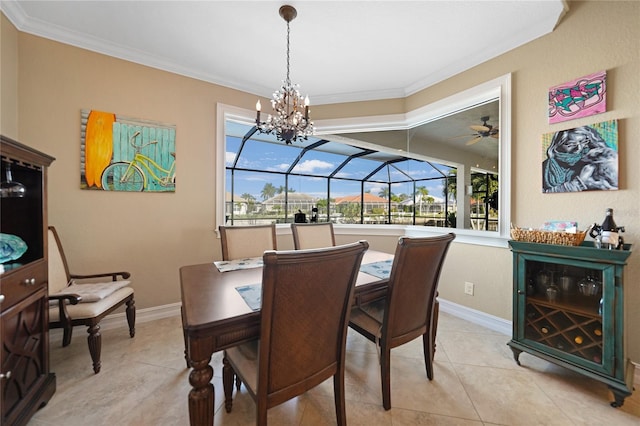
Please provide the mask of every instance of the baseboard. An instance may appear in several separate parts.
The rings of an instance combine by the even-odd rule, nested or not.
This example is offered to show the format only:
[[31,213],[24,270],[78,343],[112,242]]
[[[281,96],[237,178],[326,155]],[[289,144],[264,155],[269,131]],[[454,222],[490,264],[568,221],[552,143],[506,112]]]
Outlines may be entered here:
[[[480,311],[439,298],[440,311],[468,321],[475,324],[483,326],[491,330],[510,336],[512,333],[512,322]],[[137,310],[136,315],[136,322],[137,324],[181,315],[181,302],[165,305]],[[126,326],[126,320],[125,313],[117,313],[108,316],[103,319],[100,324],[102,330]],[[62,337],[62,329],[52,329],[49,334]],[[633,361],[632,362],[636,367],[636,376],[640,376],[640,364]]]
[[[156,320],[180,315],[181,311],[181,304],[180,302],[154,307],[142,309],[136,309],[136,324],[143,323]],[[117,328],[127,328],[126,315],[123,311],[122,313],[117,313],[106,316],[100,323],[101,330],[105,330]],[[62,336],[62,329],[50,329],[50,335],[58,337],[58,335]]]
[[512,333],[512,322],[468,307],[451,302],[441,298],[438,298],[441,312],[444,312],[468,321],[475,324],[480,325],[494,331],[510,336]]
[[[511,335],[512,331],[512,322],[471,308],[470,308],[439,298],[440,306],[441,311],[485,327],[494,331],[507,335]],[[136,310],[136,322],[137,324],[180,315],[181,307],[181,302],[166,305]],[[125,312],[108,315],[101,321],[100,326],[102,330],[106,330],[121,327],[126,327],[126,321]],[[54,329],[49,332],[53,335],[62,334],[62,329]]]

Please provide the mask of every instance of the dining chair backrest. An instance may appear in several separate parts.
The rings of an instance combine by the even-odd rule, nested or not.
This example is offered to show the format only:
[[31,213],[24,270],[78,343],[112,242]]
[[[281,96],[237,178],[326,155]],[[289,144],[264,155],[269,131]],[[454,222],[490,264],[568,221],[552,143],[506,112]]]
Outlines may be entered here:
[[366,240],[340,246],[320,249],[282,252],[267,251],[264,256],[260,341],[258,375],[258,399],[263,398],[269,407],[279,404],[316,386],[332,376],[343,379],[346,337],[348,318],[360,265],[364,252],[369,248]]
[[71,280],[69,269],[59,237],[54,227],[49,227],[48,232],[48,289],[49,293],[56,293],[68,286]]
[[219,226],[221,240],[222,254],[222,260],[228,260],[241,259],[255,257],[262,257],[266,250],[277,250],[276,230],[275,223],[268,225],[238,226]]
[[388,288],[384,298],[357,304],[351,311],[349,326],[359,333],[379,346],[380,373],[383,404],[385,410],[391,409],[390,375],[391,349],[409,342],[422,336],[426,376],[429,380],[433,380],[433,357],[435,349],[435,337],[437,325],[437,314],[436,299],[438,283],[442,267],[451,242],[455,237],[454,233],[440,236],[417,238],[403,237],[399,238],[389,278]]
[[87,326],[89,352],[92,359],[94,373],[99,373],[101,369],[101,342],[100,323],[103,318],[122,306],[127,305],[125,310],[131,338],[135,336],[135,307],[134,292],[129,280],[131,273],[124,271],[97,273],[81,275],[70,272],[66,256],[59,236],[54,226],[48,226],[47,258],[48,274],[48,296],[49,302],[48,319],[49,329],[63,328],[62,347],[68,346],[71,342],[73,327],[81,325]]
[[455,234],[451,233],[441,236],[417,238],[401,237],[398,242],[389,280],[389,287],[383,320],[382,339],[388,347],[396,347],[425,334],[431,326],[433,318],[438,283],[442,267],[451,242],[455,238]]
[[293,223],[291,226],[294,243],[295,250],[318,248],[335,246],[335,236],[334,234],[333,223],[328,222],[326,223]]

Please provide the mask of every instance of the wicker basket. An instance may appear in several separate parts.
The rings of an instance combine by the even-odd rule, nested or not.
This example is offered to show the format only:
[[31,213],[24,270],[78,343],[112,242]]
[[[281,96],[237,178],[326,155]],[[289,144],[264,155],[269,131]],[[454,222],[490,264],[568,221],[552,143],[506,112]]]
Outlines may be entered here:
[[579,231],[576,233],[571,233],[555,231],[535,230],[531,230],[519,228],[511,228],[511,236],[513,240],[518,241],[571,246],[580,246],[585,239],[587,231]]

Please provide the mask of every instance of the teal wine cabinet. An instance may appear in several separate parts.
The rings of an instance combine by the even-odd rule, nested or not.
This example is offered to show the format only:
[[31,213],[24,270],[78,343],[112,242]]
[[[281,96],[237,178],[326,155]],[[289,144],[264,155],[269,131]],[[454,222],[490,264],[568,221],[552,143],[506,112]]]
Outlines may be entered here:
[[623,250],[610,250],[594,248],[592,243],[586,242],[579,246],[568,246],[511,241],[509,243],[513,254],[513,326],[512,339],[508,343],[519,366],[519,354],[525,352],[572,370],[608,385],[614,396],[613,407],[622,406],[626,397],[632,394],[634,366],[626,356],[624,341],[624,269],[632,247],[627,243]]

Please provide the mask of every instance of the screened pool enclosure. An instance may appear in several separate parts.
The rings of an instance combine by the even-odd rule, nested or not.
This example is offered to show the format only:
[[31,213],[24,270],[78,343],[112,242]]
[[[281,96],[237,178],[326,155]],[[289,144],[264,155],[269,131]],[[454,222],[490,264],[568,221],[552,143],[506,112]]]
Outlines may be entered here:
[[[447,227],[456,227],[457,203],[457,167],[424,159],[410,157],[404,152],[345,138],[313,137],[289,145],[276,141],[274,136],[262,134],[250,125],[227,120],[226,125],[225,190],[225,220],[228,225],[245,225],[271,223],[290,223],[297,219],[309,222],[332,222],[338,224],[396,224]],[[497,178],[489,173],[473,172],[470,211],[471,229],[496,229],[497,211],[492,206],[492,194],[497,193]]]

